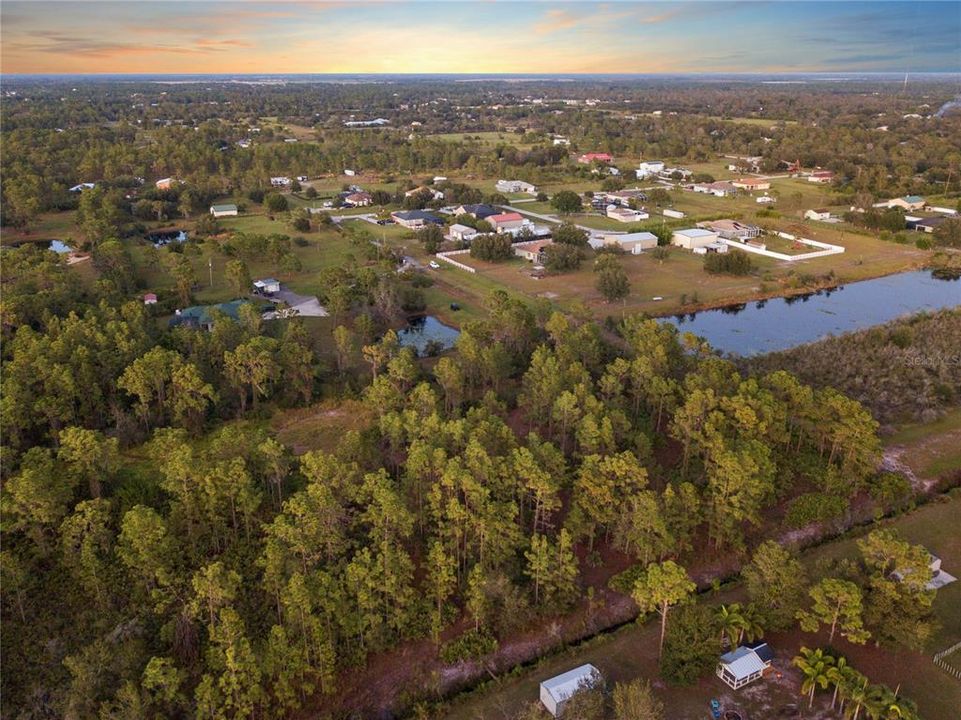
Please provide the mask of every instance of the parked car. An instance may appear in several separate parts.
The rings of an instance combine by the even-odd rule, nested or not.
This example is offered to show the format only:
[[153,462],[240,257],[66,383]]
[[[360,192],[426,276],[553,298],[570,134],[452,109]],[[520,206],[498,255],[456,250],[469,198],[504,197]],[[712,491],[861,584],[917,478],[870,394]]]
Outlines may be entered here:
[[439,263],[435,261],[430,261],[429,266],[433,269],[439,269],[440,267]]

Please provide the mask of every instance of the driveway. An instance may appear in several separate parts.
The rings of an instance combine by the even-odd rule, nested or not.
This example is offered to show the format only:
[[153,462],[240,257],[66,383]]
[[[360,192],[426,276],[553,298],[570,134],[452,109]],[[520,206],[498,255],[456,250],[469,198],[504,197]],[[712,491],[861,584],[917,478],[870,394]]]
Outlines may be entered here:
[[[277,303],[284,302],[296,311],[296,316],[307,317],[324,317],[328,316],[326,309],[320,304],[318,298],[315,296],[300,295],[289,290],[283,289],[276,293],[269,299],[273,302]],[[278,317],[277,313],[266,313],[265,318],[272,319]]]

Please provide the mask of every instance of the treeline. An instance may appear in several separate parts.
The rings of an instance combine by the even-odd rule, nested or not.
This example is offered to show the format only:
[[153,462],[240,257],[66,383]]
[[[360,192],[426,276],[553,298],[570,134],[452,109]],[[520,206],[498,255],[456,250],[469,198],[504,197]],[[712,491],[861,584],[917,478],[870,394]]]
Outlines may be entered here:
[[815,387],[832,387],[858,400],[883,424],[890,425],[906,422],[926,422],[936,419],[947,409],[956,406],[961,395],[961,379],[958,340],[961,335],[961,311],[954,309],[928,314],[921,314],[875,327],[825,339],[805,346],[739,361],[745,369],[761,373],[783,368]]

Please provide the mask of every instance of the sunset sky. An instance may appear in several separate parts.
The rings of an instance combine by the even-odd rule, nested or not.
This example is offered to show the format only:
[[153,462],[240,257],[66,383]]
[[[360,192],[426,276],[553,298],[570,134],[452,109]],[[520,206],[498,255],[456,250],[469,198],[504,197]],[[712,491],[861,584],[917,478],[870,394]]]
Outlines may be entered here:
[[2,3],[2,73],[654,73],[658,72],[961,71],[961,2],[673,2],[669,3],[477,2],[43,2]]

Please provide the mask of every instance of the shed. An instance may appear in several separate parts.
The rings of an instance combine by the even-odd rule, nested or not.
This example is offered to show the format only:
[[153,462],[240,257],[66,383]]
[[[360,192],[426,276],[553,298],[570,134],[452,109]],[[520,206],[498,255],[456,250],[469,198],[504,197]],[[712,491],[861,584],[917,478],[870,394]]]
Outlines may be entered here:
[[671,243],[674,245],[691,250],[717,242],[718,238],[717,234],[711,231],[701,228],[680,229],[673,233]]
[[210,214],[215,218],[231,216],[238,216],[238,207],[234,204],[215,204],[210,207]]
[[449,235],[452,240],[465,241],[472,239],[477,233],[475,229],[469,226],[455,223],[449,227]]
[[721,656],[716,668],[716,675],[733,689],[737,689],[762,677],[765,670],[770,666],[774,656],[773,652],[767,643],[761,642],[741,646]]
[[540,685],[540,699],[552,716],[560,717],[569,698],[579,691],[603,683],[603,678],[597,668],[590,664],[586,664],[544,681]]
[[158,298],[155,293],[146,293],[143,297],[143,301],[144,305],[150,305],[157,304]]
[[266,278],[264,279],[258,280],[253,283],[255,289],[258,293],[268,295],[279,292],[281,288],[281,282],[273,278]]

